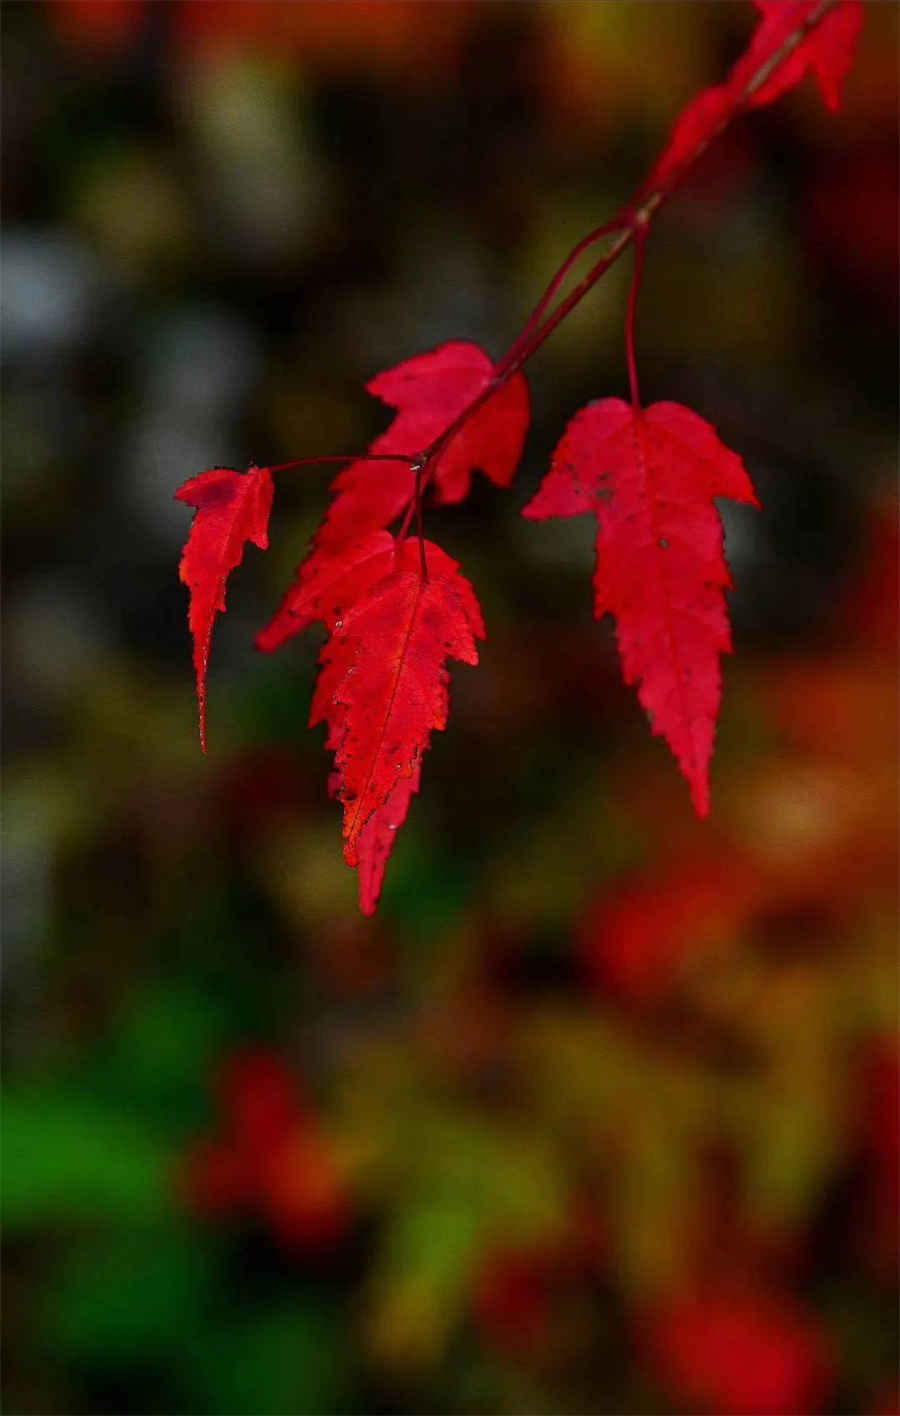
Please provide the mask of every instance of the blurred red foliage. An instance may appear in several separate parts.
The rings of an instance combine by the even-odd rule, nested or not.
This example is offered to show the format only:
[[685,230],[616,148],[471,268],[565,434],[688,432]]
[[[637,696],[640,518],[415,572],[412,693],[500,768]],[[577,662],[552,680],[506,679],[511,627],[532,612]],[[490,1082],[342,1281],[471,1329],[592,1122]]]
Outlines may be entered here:
[[657,1313],[648,1333],[651,1358],[663,1383],[690,1404],[690,1410],[708,1412],[715,1416],[800,1416],[820,1410],[831,1386],[831,1358],[825,1338],[809,1318],[785,1298],[720,1287],[674,1298]]
[[541,1243],[516,1247],[497,1247],[487,1253],[477,1273],[472,1302],[473,1315],[484,1341],[512,1358],[540,1362],[557,1343],[559,1325],[565,1326],[563,1298],[567,1292],[576,1292],[607,1267],[609,1240],[607,1225],[593,1200],[584,1195],[575,1197],[564,1228],[558,1236]]
[[881,1278],[890,1283],[894,1281],[900,1237],[900,1039],[892,1037],[874,1039],[865,1052],[859,1065],[856,1116],[859,1132],[859,1151],[864,1170],[866,1202],[859,1210],[859,1244],[864,1262]]
[[730,946],[763,895],[763,876],[752,862],[733,852],[719,851],[670,859],[629,878],[612,895],[602,894],[581,927],[581,953],[590,978],[641,1005],[660,1001],[671,992],[684,965],[708,958],[711,950]]
[[200,1140],[188,1151],[179,1180],[183,1197],[190,1208],[211,1218],[230,1214],[238,1210],[256,1210],[262,1213],[283,1243],[307,1249],[328,1249],[341,1239],[349,1220],[349,1205],[331,1155],[310,1107],[299,1095],[295,1081],[279,1059],[265,1052],[238,1052],[228,1060],[221,1073],[218,1102],[225,1122],[222,1138]]
[[900,1416],[900,1394],[888,1394],[874,1409],[873,1416]]
[[326,69],[357,68],[410,73],[439,71],[454,62],[461,33],[467,22],[466,6],[452,3],[433,4],[396,4],[386,0],[347,0],[343,3],[287,3],[261,4],[256,0],[182,0],[177,12],[176,31],[179,47],[189,51],[248,45],[295,53]]
[[840,164],[828,164],[811,182],[805,197],[805,224],[810,251],[814,257],[826,257],[827,267],[837,272],[851,287],[854,294],[877,306],[881,318],[896,322],[898,285],[898,189],[896,148],[886,145],[875,147],[864,139],[846,154]]
[[877,503],[869,515],[865,563],[842,607],[840,622],[846,633],[863,642],[865,647],[883,651],[893,664],[896,658],[900,622],[900,531],[898,527],[896,501],[893,493],[883,504]]
[[47,0],[49,17],[59,37],[66,43],[89,50],[114,51],[129,46],[140,32],[144,22],[144,7],[140,0]]
[[547,1339],[550,1299],[548,1277],[540,1256],[529,1251],[501,1250],[488,1256],[481,1268],[476,1285],[473,1302],[474,1316],[480,1332],[487,1341],[509,1355],[520,1358],[539,1353]]
[[[179,0],[166,7],[166,22],[176,51],[186,57],[200,57],[229,50],[252,51],[306,60],[312,66],[329,72],[353,70],[432,79],[454,73],[462,40],[473,22],[475,7],[446,0],[439,5],[427,3],[392,4],[389,0],[303,0]],[[63,42],[80,48],[124,49],[134,42],[155,6],[144,0],[48,0],[50,20]]]

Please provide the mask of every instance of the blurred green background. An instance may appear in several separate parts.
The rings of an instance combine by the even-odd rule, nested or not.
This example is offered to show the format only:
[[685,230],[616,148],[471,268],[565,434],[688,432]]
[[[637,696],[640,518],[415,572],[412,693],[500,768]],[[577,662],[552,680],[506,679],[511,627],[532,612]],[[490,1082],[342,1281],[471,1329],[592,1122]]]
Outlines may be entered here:
[[565,251],[638,185],[682,105],[737,57],[754,23],[750,4],[35,2],[3,5],[5,644],[5,1091],[3,1125],[5,1409],[11,1413],[884,1413],[897,1411],[896,688],[897,8],[872,4],[839,116],[828,116],[811,82],[728,133],[655,225],[637,332],[642,393],[691,405],[748,461],[764,510],[722,507],[737,590],[709,821],[694,820],[685,785],[620,679],[611,627],[590,618],[591,527],[578,521],[528,524],[518,516],[568,418],[589,398],[626,393],[621,330],[629,262],[617,265],[529,367],[535,423],[511,494],[478,479],[468,504],[428,515],[428,530],[474,580],[489,627],[479,669],[454,672],[449,732],[436,735],[373,922],[359,916],[319,732],[305,728],[319,642],[313,633],[266,659],[251,649],[325,507],[327,477],[308,470],[279,479],[269,555],[249,549],[214,634],[208,759],[199,754],[179,553],[190,519],[172,492],[200,469],[362,449],[387,419],[362,386],[377,371],[452,337],[503,352]]

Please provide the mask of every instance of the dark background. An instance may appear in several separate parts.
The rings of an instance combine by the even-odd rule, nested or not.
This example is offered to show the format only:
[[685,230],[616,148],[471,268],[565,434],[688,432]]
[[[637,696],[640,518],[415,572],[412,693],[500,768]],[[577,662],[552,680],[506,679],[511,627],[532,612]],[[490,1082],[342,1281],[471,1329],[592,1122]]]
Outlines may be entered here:
[[621,331],[630,261],[621,261],[528,368],[535,414],[520,475],[508,494],[478,478],[467,505],[428,514],[427,529],[473,579],[489,626],[479,669],[454,671],[450,727],[434,741],[373,922],[358,915],[321,739],[305,728],[319,642],[313,632],[268,659],[251,649],[325,507],[327,476],[308,470],[279,477],[268,556],[249,547],[214,633],[208,759],[198,749],[179,554],[190,520],[174,489],[204,467],[360,450],[387,420],[362,386],[377,371],[453,337],[502,353],[569,246],[629,197],[688,98],[723,75],[751,33],[752,7],[736,4],[69,3],[3,5],[5,644],[5,1395],[10,1413],[644,1412],[896,1412],[896,721],[897,9],[871,4],[841,114],[829,116],[811,82],[729,132],[654,226],[637,326],[642,395],[687,402],[746,458],[764,509],[722,507],[736,589],[709,821],[694,820],[685,784],[620,679],[611,629],[590,618],[591,528],[585,521],[527,523],[519,517],[567,420],[588,398],[627,393]]

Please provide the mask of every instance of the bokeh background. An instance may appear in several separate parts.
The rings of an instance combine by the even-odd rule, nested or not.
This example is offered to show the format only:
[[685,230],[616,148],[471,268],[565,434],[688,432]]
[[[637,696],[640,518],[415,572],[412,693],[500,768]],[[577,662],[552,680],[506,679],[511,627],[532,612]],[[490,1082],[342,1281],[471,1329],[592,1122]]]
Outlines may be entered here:
[[535,423],[511,494],[478,480],[469,504],[428,515],[428,532],[461,561],[483,601],[489,633],[477,671],[456,667],[449,732],[436,735],[373,922],[358,915],[321,739],[305,727],[319,644],[314,633],[265,659],[251,649],[324,510],[327,475],[307,470],[279,478],[269,555],[248,549],[214,634],[208,759],[199,754],[179,554],[190,519],[173,490],[204,467],[362,449],[389,416],[363,389],[374,372],[451,337],[503,352],[568,247],[617,208],[642,178],[681,106],[737,57],[754,23],[750,4],[363,4],[32,2],[3,5],[5,644],[5,1408],[11,1413],[792,1413],[897,1412],[896,596],[897,8],[873,4],[837,118],[809,84],[729,132],[654,227],[639,317],[641,391],[695,407],[749,463],[764,510],[722,508],[737,587],[709,821],[693,819],[686,786],[620,680],[611,626],[591,619],[588,522],[525,523],[519,516],[568,417],[589,398],[627,392],[621,332],[629,262],[616,267],[529,367]]

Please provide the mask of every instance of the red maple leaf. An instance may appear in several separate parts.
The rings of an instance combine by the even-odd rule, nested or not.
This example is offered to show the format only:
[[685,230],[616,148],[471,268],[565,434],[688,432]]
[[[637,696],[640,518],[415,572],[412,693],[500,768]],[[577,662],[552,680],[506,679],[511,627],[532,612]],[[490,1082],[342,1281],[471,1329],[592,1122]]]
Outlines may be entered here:
[[594,580],[596,617],[610,611],[617,619],[617,638],[626,683],[639,683],[638,694],[655,734],[664,736],[690,785],[696,812],[704,816],[709,810],[708,771],[721,692],[718,656],[732,647],[723,592],[731,583],[723,552],[722,527],[712,499],[720,495],[753,505],[759,505],[740,457],[726,448],[708,423],[682,405],[664,401],[639,410],[616,398],[590,403],[573,418],[554,453],[550,472],[522,514],[534,520],[592,512],[598,521],[597,558]]
[[[419,453],[447,430],[460,413],[490,385],[495,369],[490,357],[474,343],[453,340],[380,373],[367,384],[367,390],[398,411],[393,424],[370,445],[373,453]],[[518,465],[529,420],[528,390],[524,375],[518,372],[497,390],[453,438],[438,459],[434,472],[435,498],[440,504],[458,503],[469,494],[472,470],[479,468],[500,487],[509,487]],[[336,494],[315,543],[320,547],[332,547],[389,525],[405,511],[414,494],[415,475],[411,465],[383,463],[361,459],[342,469],[331,486]]]
[[674,181],[685,167],[691,165],[720,128],[728,121],[735,108],[735,95],[732,85],[725,83],[707,88],[688,104],[677,119],[661,156],[640,190],[640,194],[646,194]]
[[274,488],[268,468],[251,467],[245,475],[229,468],[218,467],[206,471],[188,480],[175,494],[176,498],[197,508],[179,567],[180,578],[190,589],[189,626],[193,637],[201,746],[206,751],[206,676],[215,614],[225,610],[225,585],[229,573],[241,562],[245,543],[250,540],[262,550],[268,547],[267,530]]
[[420,542],[411,539],[396,546],[388,572],[336,620],[320,657],[321,670],[311,710],[310,725],[328,723],[327,747],[336,753],[332,789],[344,806],[344,855],[348,864],[359,867],[361,905],[365,913],[373,912],[396,829],[405,817],[412,794],[418,789],[421,759],[434,729],[443,729],[447,721],[449,676],[444,663],[450,657],[477,664],[476,638],[485,636],[481,613],[473,589],[450,558],[432,542],[423,543],[427,577],[422,574]]

